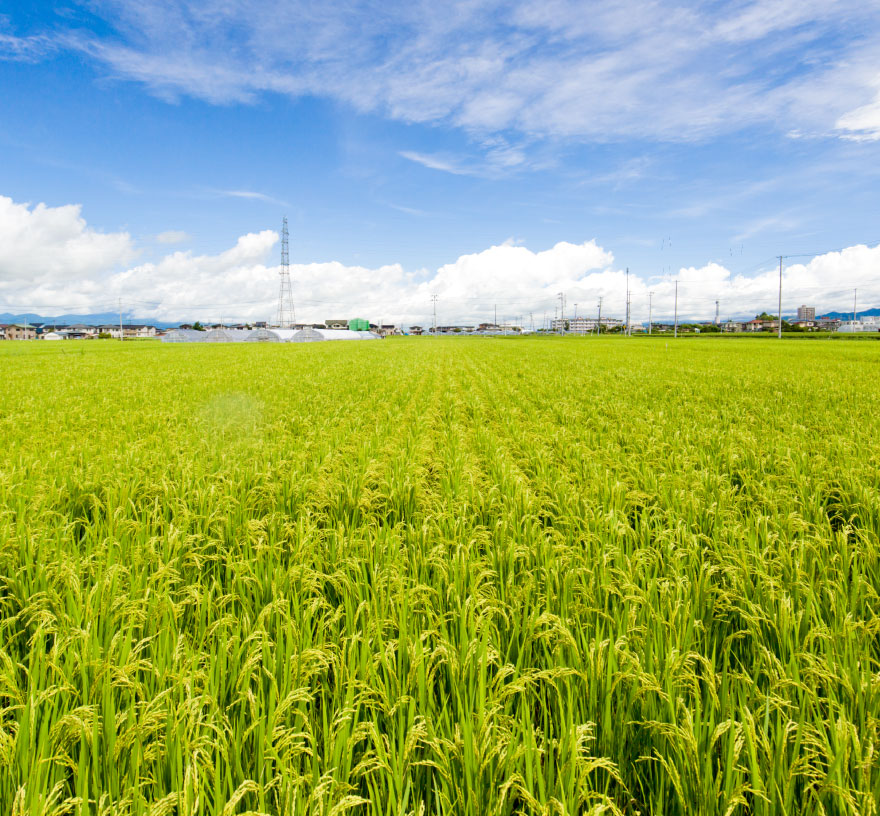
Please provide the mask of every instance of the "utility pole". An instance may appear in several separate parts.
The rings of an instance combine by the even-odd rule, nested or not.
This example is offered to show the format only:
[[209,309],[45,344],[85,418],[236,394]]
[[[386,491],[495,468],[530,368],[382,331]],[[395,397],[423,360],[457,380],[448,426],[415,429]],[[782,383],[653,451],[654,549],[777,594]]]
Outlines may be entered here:
[[497,321],[497,304],[494,305],[494,309],[493,326],[496,331],[498,326]]
[[715,325],[718,326],[720,322],[719,315],[719,301],[717,298],[715,302],[716,307],[715,318]]
[[779,262],[779,282],[778,305],[778,339],[782,340],[782,322],[781,305],[782,297],[783,263],[783,256],[778,256]]
[[560,302],[559,321],[561,333],[565,333],[565,300],[564,293],[561,292],[557,294]]
[[631,333],[630,328],[630,300],[629,277],[629,270],[627,266],[626,271],[626,318],[625,333],[628,337]]
[[436,307],[438,296],[436,293],[431,295],[433,306],[433,333],[436,338],[437,335],[437,324]]
[[675,301],[674,334],[674,338],[677,338],[678,318],[677,313],[678,291],[678,282],[676,279],[675,284]]
[[648,334],[651,335],[652,333],[652,302],[653,292],[649,292],[649,319]]
[[599,299],[598,308],[597,331],[597,337],[601,332],[601,315],[603,298],[601,296]]
[[123,327],[122,320],[121,299],[120,297],[118,303],[119,315],[119,319],[120,341],[124,340]]
[[857,320],[857,289],[854,289],[854,296],[853,319],[854,324]]

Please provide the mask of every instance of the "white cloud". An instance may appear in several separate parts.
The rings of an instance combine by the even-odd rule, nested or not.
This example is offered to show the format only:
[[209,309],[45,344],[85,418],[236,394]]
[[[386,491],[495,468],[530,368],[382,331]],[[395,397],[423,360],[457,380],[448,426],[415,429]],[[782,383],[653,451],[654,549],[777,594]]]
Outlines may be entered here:
[[164,244],[176,244],[188,241],[190,237],[185,231],[177,230],[166,230],[156,236],[156,242]]
[[421,165],[430,169],[446,172],[456,175],[476,175],[475,171],[465,166],[461,165],[456,158],[446,155],[435,155],[419,153],[414,151],[401,151],[400,154],[403,158]]
[[260,192],[241,190],[221,190],[216,192],[221,196],[248,200],[252,200],[284,206],[288,206],[288,203]]
[[0,296],[8,302],[15,302],[15,298],[24,298],[25,303],[39,302],[45,293],[57,297],[71,282],[99,277],[131,261],[136,253],[129,233],[104,233],[90,228],[82,217],[80,205],[50,207],[41,203],[34,206],[14,202],[11,198],[0,196]]
[[[858,245],[817,256],[807,263],[784,263],[782,285],[782,306],[784,314],[793,314],[798,306],[803,304],[815,306],[818,314],[830,311],[846,311],[852,308],[854,288],[858,288],[859,300],[865,308],[880,307],[880,281],[875,272],[880,264],[880,245],[872,247]],[[721,318],[754,315],[764,311],[775,314],[778,308],[779,286],[779,266],[770,266],[756,275],[738,274],[717,263],[710,263],[700,267],[682,268],[678,274],[678,313],[680,318],[713,318],[717,299]],[[647,282],[637,278],[632,286],[633,314],[639,320],[647,318],[648,292],[653,291],[654,318],[672,319],[675,307],[675,278],[671,276]]]
[[844,132],[845,137],[860,141],[873,141],[880,140],[880,91],[872,102],[850,111],[839,118],[836,124],[837,129]]
[[[634,137],[676,141],[697,139],[756,123],[807,132],[833,130],[835,122],[869,103],[880,41],[879,0],[745,0],[728,4],[674,3],[670,0],[637,0],[624,4],[560,0],[453,0],[439,5],[388,2],[380,10],[358,3],[316,5],[304,1],[258,6],[243,0],[145,0],[136,4],[105,1],[96,5],[116,34],[99,38],[80,31],[63,35],[62,44],[90,55],[114,75],[140,81],[161,97],[191,95],[216,103],[252,102],[265,92],[328,97],[407,122],[444,122],[481,134],[515,131],[529,138],[568,137],[607,140]],[[523,161],[514,151],[495,159],[518,167]]]
[[[0,198],[0,311],[30,311],[47,314],[112,310],[120,299],[124,310],[133,316],[166,320],[270,320],[275,312],[278,284],[277,252],[279,235],[271,230],[242,235],[230,249],[211,255],[176,250],[156,260],[128,266],[136,251],[127,233],[100,233],[88,227],[76,206],[56,207],[18,205],[7,198]],[[594,314],[599,296],[603,298],[603,315],[624,316],[627,274],[616,265],[613,255],[594,241],[579,243],[562,242],[538,252],[509,240],[479,252],[465,254],[435,270],[407,270],[395,262],[376,267],[351,266],[335,261],[290,266],[298,319],[311,321],[356,316],[407,323],[431,321],[431,295],[436,294],[439,321],[476,323],[491,319],[497,307],[498,319],[534,316],[536,326],[555,309],[559,291],[567,295],[567,313]],[[680,319],[714,317],[716,298],[723,317],[775,311],[778,291],[778,270],[772,266],[755,275],[741,275],[717,263],[707,263],[661,279],[629,275],[633,320],[647,319],[650,292],[654,319],[672,319],[677,278]],[[853,287],[858,287],[860,304],[880,307],[880,247],[854,246],[784,268],[783,307],[788,314],[803,302],[822,311],[851,308]]]
[[[20,37],[0,32],[0,59],[4,60],[22,62],[35,62],[54,50],[54,44],[49,37],[41,35],[26,37]],[[0,23],[4,22],[2,16],[0,16]]]
[[502,137],[496,136],[481,139],[482,155],[478,157],[453,155],[445,152],[429,154],[412,151],[400,151],[399,156],[428,168],[457,175],[463,175],[487,178],[498,178],[514,170],[534,168],[540,166],[539,160],[528,160],[525,146],[512,144]]

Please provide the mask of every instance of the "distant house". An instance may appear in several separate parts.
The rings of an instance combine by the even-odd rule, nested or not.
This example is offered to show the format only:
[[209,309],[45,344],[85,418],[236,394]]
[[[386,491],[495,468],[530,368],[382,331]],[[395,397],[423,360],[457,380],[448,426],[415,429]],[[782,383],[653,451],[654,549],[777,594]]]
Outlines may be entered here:
[[124,337],[133,338],[141,338],[154,337],[158,334],[155,326],[149,325],[128,325],[123,327]]
[[32,325],[16,324],[7,324],[5,327],[5,335],[7,340],[34,340],[37,336],[37,331]]
[[757,317],[746,323],[746,330],[754,332],[778,330],[778,320]]
[[836,331],[840,326],[842,321],[838,318],[824,317],[819,317],[816,321],[817,328],[824,331]]
[[410,326],[409,330],[409,334],[414,335],[421,335],[425,332],[422,326],[414,325],[415,326]]
[[336,319],[334,320],[326,320],[324,325],[326,329],[337,330],[348,330],[349,326],[349,320]]
[[64,332],[69,339],[88,339],[96,337],[98,332],[96,327],[83,324],[75,324],[64,329]]
[[121,339],[122,336],[119,325],[105,324],[97,327],[98,334],[108,336],[113,339]]
[[394,324],[375,324],[369,323],[369,330],[383,337],[392,335],[401,334],[400,330]]

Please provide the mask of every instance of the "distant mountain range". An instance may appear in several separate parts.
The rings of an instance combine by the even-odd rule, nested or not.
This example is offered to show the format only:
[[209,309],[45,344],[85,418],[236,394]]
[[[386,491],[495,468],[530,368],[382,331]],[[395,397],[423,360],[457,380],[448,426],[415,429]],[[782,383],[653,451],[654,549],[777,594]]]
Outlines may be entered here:
[[[839,311],[832,311],[819,314],[817,309],[817,317],[826,317],[844,320],[851,320],[853,316],[852,311],[843,312]],[[880,316],[880,307],[876,307],[869,309],[858,309],[857,313],[858,317],[875,316]]]
[[[39,323],[50,324],[54,323],[68,325],[76,324],[97,325],[106,324],[119,325],[119,314],[110,312],[86,314],[67,314],[48,317],[32,313],[24,314],[0,313],[0,323]],[[195,322],[190,320],[170,322],[157,320],[150,318],[143,318],[123,316],[123,325],[152,325],[160,329],[174,328],[182,323],[190,323]],[[826,317],[844,320],[852,319],[852,312],[832,311],[820,313],[817,309],[817,317]],[[868,309],[859,309],[857,314],[861,317],[866,316],[880,316],[880,306]],[[784,315],[784,320],[796,320],[796,314]],[[732,319],[751,320],[753,315],[736,317]]]
[[[48,317],[31,313],[25,314],[0,313],[0,323],[35,323],[72,325],[73,324],[98,325],[106,324],[119,325],[119,313],[104,312],[106,313],[80,314],[67,314]],[[180,322],[168,322],[147,318],[129,317],[124,315],[122,321],[124,325],[152,325],[161,329],[179,326]]]

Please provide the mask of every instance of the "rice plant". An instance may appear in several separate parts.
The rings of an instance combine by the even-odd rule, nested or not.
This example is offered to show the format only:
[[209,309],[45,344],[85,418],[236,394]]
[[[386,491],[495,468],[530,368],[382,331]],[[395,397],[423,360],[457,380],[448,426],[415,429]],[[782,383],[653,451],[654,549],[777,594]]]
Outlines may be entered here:
[[875,814],[880,796],[880,555],[880,347],[875,344],[457,338],[310,345],[4,344],[0,347],[0,760],[0,813],[16,816],[296,814],[402,816],[406,814]]

